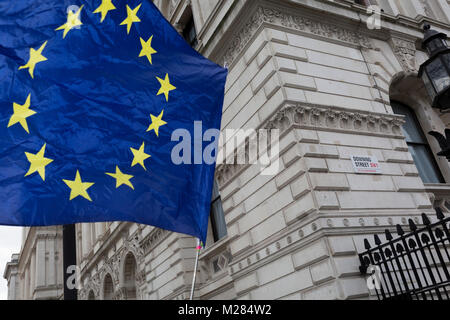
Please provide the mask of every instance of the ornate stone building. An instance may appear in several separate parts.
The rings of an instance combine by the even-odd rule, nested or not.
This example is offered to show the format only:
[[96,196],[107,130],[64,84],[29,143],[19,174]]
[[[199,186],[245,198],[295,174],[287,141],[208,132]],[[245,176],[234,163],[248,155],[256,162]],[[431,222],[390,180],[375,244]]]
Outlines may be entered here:
[[[437,142],[425,134],[430,130],[443,131],[450,124],[450,115],[433,110],[423,83],[417,76],[418,68],[428,58],[420,46],[424,24],[450,35],[450,0],[373,0],[367,1],[329,0],[155,0],[162,12],[192,46],[208,58],[229,68],[221,129],[280,129],[279,173],[275,175],[260,175],[260,167],[252,165],[219,164],[216,171],[217,185],[213,198],[210,233],[205,248],[201,253],[195,297],[199,299],[345,299],[370,298],[365,279],[360,275],[357,253],[363,251],[363,239],[399,224],[406,225],[410,217],[418,223],[421,212],[431,212],[434,205],[450,207],[445,201],[450,198],[450,168],[446,159],[433,156],[440,150]],[[81,273],[80,299],[188,299],[193,273],[196,241],[190,237],[138,224],[113,222],[77,225],[77,257]],[[49,228],[33,228],[28,232],[20,256],[9,264],[5,274],[10,286],[10,299],[61,298],[62,270],[60,230]],[[381,175],[355,174],[350,156],[375,156],[381,165]],[[377,18],[381,17],[381,28],[377,28]]]

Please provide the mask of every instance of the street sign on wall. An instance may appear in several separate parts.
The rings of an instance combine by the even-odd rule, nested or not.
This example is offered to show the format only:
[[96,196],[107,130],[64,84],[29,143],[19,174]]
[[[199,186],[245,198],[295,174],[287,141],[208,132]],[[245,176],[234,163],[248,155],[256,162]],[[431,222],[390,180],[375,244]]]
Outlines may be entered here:
[[353,167],[356,173],[367,174],[381,174],[381,168],[379,163],[376,157],[370,156],[351,156],[352,164],[353,162]]

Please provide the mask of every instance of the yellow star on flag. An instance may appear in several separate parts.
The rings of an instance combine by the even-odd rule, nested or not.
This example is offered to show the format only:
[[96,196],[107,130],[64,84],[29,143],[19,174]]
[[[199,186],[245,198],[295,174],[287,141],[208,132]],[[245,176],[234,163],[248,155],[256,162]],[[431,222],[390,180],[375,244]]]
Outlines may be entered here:
[[143,57],[146,56],[151,64],[152,64],[152,54],[154,54],[158,52],[151,47],[151,44],[153,37],[152,35],[147,42],[140,38],[141,46],[142,44],[142,49],[140,53],[139,57]]
[[38,172],[44,182],[45,180],[45,167],[52,162],[53,162],[53,160],[45,157],[44,156],[46,145],[45,143],[43,146],[37,154],[33,154],[26,152],[25,153],[25,154],[27,158],[30,163],[30,167],[28,171],[25,175],[25,177],[26,177],[36,172]]
[[33,77],[34,79],[34,71],[36,64],[47,60],[47,58],[42,55],[42,51],[43,51],[48,41],[45,41],[38,50],[36,50],[32,48],[30,48],[30,56],[28,61],[26,65],[22,66],[19,67],[19,70],[26,69],[28,68],[29,73],[32,79]]
[[14,102],[13,104],[13,108],[14,112],[10,119],[8,124],[8,128],[18,123],[20,123],[27,133],[29,133],[28,125],[26,119],[31,116],[35,114],[36,114],[36,112],[30,109],[30,102],[31,94],[29,94],[27,98],[25,103],[22,105],[20,105]]
[[87,189],[88,189],[94,185],[94,183],[88,182],[82,182],[80,174],[78,170],[77,169],[75,180],[71,181],[72,180],[63,180],[66,184],[71,190],[70,196],[70,200],[72,200],[77,197],[81,196],[90,201],[92,201],[88,193],[87,194]]
[[158,96],[162,94],[164,94],[166,98],[166,102],[167,100],[168,102],[169,92],[176,89],[177,88],[170,83],[169,75],[167,73],[164,80],[158,77],[156,77],[159,82],[160,82],[161,86],[161,87],[158,92],[157,95]]
[[112,2],[112,0],[102,0],[102,1],[101,5],[92,13],[101,13],[101,23],[103,22],[107,15],[109,11],[113,10],[117,9],[116,8]]
[[162,126],[167,124],[168,123],[162,120],[164,109],[158,117],[153,116],[155,115],[150,115],[151,117],[152,122],[147,131],[148,132],[152,130],[154,130],[158,138],[159,134],[159,128]]
[[79,17],[82,9],[84,5],[82,5],[76,13],[75,11],[75,13],[70,10],[68,13],[67,22],[61,26],[54,30],[56,31],[60,30],[64,30],[63,35],[63,39],[64,39],[69,31],[74,28],[82,25],[82,22],[81,22]]
[[147,170],[144,163],[145,160],[151,157],[151,156],[145,153],[145,142],[143,142],[139,150],[133,149],[135,148],[130,148],[131,152],[132,151],[134,158],[131,167],[133,167],[137,164],[139,164],[146,170]]
[[127,4],[127,18],[119,25],[127,25],[127,35],[130,32],[132,24],[136,22],[141,22],[141,21],[138,16],[137,18],[137,13],[140,8],[142,4],[141,2],[135,9],[132,10]]
[[130,178],[131,180],[134,176],[122,173],[118,166],[116,166],[116,173],[105,173],[108,175],[116,179],[116,188],[118,188],[122,185],[126,185],[130,187],[130,188],[134,190],[134,187],[130,180]]

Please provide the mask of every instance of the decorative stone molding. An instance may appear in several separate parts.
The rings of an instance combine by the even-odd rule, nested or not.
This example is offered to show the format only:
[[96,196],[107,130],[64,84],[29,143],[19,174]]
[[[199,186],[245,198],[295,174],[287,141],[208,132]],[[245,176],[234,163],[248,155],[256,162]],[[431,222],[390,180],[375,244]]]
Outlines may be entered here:
[[181,1],[177,0],[170,0],[169,11],[169,16],[170,16],[174,13],[175,9],[179,3]]
[[[415,215],[408,215],[404,216],[398,215],[393,216],[388,215],[370,216],[357,216],[351,215],[344,217],[341,215],[319,218],[299,225],[285,233],[273,237],[269,243],[264,243],[255,246],[244,254],[239,254],[228,266],[230,275],[233,279],[237,279],[277,259],[287,254],[298,251],[314,241],[324,237],[318,231],[326,234],[330,231],[329,235],[336,235],[361,234],[360,230],[364,230],[363,234],[367,233],[367,228],[381,232],[398,224],[408,228],[408,223],[409,219],[413,219],[419,227],[421,225],[420,214]],[[341,232],[335,232],[338,228]]]
[[114,299],[126,299],[126,292],[121,287],[120,281],[121,263],[125,258],[127,254],[131,252],[136,257],[136,278],[137,294],[141,294],[139,288],[145,284],[145,270],[143,269],[144,263],[144,250],[140,245],[139,235],[135,235],[125,240],[123,246],[117,251],[114,254],[111,258],[107,260],[99,271],[89,278],[87,286],[82,291],[85,297],[88,297],[89,290],[94,290],[96,297],[100,296],[101,283],[100,278],[103,279],[108,272],[112,277],[114,288]]
[[401,127],[404,121],[402,116],[390,114],[372,113],[361,111],[354,111],[311,105],[287,105],[278,112],[267,123],[264,127],[267,129],[279,129],[281,134],[293,125],[296,125],[302,128],[308,129],[337,131],[347,131],[355,134],[376,134],[384,136],[390,136],[401,137]]
[[82,300],[88,300],[89,298],[89,293],[92,291],[94,293],[95,299],[100,299],[100,292],[101,286],[99,276],[100,275],[96,274],[90,278],[86,286],[79,290],[79,299]]
[[416,47],[414,42],[403,39],[392,37],[391,39],[391,43],[393,47],[394,53],[402,66],[405,72],[419,72],[417,67],[415,58],[416,54]]
[[[293,126],[303,129],[327,131],[344,132],[353,134],[399,138],[403,138],[401,128],[404,123],[403,116],[391,114],[374,113],[356,110],[351,110],[333,107],[334,108],[310,104],[300,104],[296,105],[288,104],[277,112],[263,127],[265,129],[280,129],[280,136]],[[239,172],[248,166],[244,164],[238,164],[235,160],[235,164],[222,164],[217,167],[215,174],[221,188],[238,175]],[[236,160],[238,150],[243,149],[247,152],[249,148],[237,148],[235,152],[235,158]]]
[[230,251],[229,248],[227,248],[221,252],[213,257],[209,260],[209,269],[208,267],[209,275],[210,280],[215,275],[223,271],[224,270],[226,270],[229,264],[232,260],[232,256]]
[[129,239],[124,242],[123,249],[123,259],[130,252],[132,252],[136,258],[136,262],[138,266],[143,264],[144,256],[144,250],[140,245],[140,240],[138,235],[135,235]]
[[157,245],[168,235],[169,235],[169,232],[165,230],[157,228],[155,228],[152,232],[143,239],[140,245],[145,255],[149,252]]
[[125,300],[127,299],[127,295],[125,290],[122,288],[116,288],[114,291],[113,298],[111,299],[116,300]]
[[90,274],[86,272],[83,276],[86,284],[80,291],[82,296],[87,300],[90,290],[94,290],[96,298],[101,296],[102,282],[107,273],[111,275],[114,287],[114,299],[119,299],[126,298],[126,292],[120,292],[121,288],[121,263],[130,252],[133,254],[136,260],[136,292],[138,296],[143,296],[143,292],[146,281],[146,276],[144,268],[145,265],[144,260],[145,256],[157,245],[167,237],[170,233],[165,230],[154,228],[143,240],[140,236],[140,230],[129,237],[127,231],[122,232],[123,244],[110,258],[104,261],[102,266],[98,271],[92,270]]
[[230,66],[263,23],[274,24],[304,32],[310,33],[321,37],[341,41],[351,45],[371,49],[373,48],[369,38],[358,32],[325,22],[300,16],[274,8],[258,7],[255,13],[234,37],[229,47],[225,51],[223,59]]

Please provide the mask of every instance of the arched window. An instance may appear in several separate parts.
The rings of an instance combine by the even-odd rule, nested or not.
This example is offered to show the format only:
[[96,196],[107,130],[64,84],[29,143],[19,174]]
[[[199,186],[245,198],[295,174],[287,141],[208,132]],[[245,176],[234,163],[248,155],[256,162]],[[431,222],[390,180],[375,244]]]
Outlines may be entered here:
[[124,266],[124,287],[126,294],[126,299],[129,300],[136,300],[137,296],[136,283],[136,274],[137,266],[135,258],[133,254],[129,253],[127,255],[125,259]]
[[431,150],[429,146],[425,135],[421,128],[415,113],[410,107],[398,102],[392,101],[391,103],[394,113],[406,116],[405,117],[405,123],[403,127],[403,132],[406,138],[407,145],[417,167],[420,175],[424,183],[446,183],[441,173]]
[[110,274],[107,274],[104,279],[103,288],[103,299],[106,300],[112,300],[113,298],[114,289],[113,286],[113,282],[112,278]]

